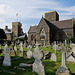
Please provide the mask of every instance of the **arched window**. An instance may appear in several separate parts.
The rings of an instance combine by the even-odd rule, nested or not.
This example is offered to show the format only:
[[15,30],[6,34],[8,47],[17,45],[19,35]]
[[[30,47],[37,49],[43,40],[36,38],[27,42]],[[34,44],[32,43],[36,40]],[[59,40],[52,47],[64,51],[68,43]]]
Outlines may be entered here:
[[41,40],[45,40],[45,36],[46,38],[45,34],[45,30],[42,28],[40,32],[40,38]]
[[33,41],[34,35],[32,33],[31,37],[31,41]]

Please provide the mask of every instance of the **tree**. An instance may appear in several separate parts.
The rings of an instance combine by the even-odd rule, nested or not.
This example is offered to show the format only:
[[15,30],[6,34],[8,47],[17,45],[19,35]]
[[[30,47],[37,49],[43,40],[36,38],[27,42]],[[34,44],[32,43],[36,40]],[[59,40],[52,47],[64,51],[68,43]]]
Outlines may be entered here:
[[2,44],[2,39],[6,39],[7,38],[5,33],[3,29],[0,28],[0,39]]

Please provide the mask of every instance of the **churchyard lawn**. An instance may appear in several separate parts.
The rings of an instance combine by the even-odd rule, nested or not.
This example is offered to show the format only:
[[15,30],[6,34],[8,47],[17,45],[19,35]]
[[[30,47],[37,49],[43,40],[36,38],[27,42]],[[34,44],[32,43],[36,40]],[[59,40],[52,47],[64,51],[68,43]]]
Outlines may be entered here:
[[[0,75],[39,75],[33,72],[32,71],[32,67],[24,67],[20,68],[19,65],[21,63],[33,64],[34,60],[33,58],[31,59],[24,59],[22,56],[18,59],[14,59],[19,57],[17,56],[13,56],[11,57],[12,61],[11,62],[12,66],[10,67],[5,67],[0,64]],[[45,68],[45,74],[48,75],[55,75],[55,74],[57,70],[61,65],[61,56],[62,58],[61,53],[62,55],[61,51],[56,50],[58,51],[56,52],[57,58],[57,62],[54,62],[49,59],[43,60],[42,61]],[[67,62],[67,65],[70,70],[71,71],[73,75],[75,75],[75,63]],[[51,51],[49,52],[54,53],[55,52],[53,48],[52,50],[52,47],[41,47],[39,48],[43,51]],[[24,51],[27,53],[26,51],[29,49],[25,48],[24,47]],[[34,51],[34,48],[32,48],[32,51]],[[0,54],[0,56],[3,56],[3,54]],[[12,48],[11,46],[10,48]],[[2,48],[3,48],[3,47],[2,46]],[[19,48],[18,47],[18,49],[19,49]],[[18,53],[17,52],[17,54],[18,54]]]

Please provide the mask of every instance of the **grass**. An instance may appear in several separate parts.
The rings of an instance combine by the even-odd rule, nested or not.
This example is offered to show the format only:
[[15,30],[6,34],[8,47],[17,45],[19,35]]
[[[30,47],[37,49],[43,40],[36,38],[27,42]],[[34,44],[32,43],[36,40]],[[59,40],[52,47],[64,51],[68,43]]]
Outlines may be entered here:
[[[34,72],[32,72],[32,67],[24,67],[25,71],[19,69],[14,69],[14,67],[16,67],[16,66],[19,67],[19,65],[21,63],[33,64],[34,61],[33,57],[32,59],[25,59],[23,57],[20,57],[20,59],[14,60],[12,61],[12,66],[11,67],[4,67],[4,66],[0,65],[0,75],[38,75],[37,73]],[[45,73],[46,73],[46,75],[55,75],[56,72],[57,70],[61,66],[61,52],[57,50],[56,56],[57,55],[57,62],[54,62],[49,59],[46,60],[42,60],[44,66],[45,66]],[[67,65],[71,71],[73,75],[75,75],[75,63],[67,62]],[[55,52],[54,49],[52,49],[52,47],[40,47],[40,48],[42,51],[49,51],[49,52],[54,53]],[[14,59],[17,58],[18,56],[14,56],[11,58]],[[24,48],[24,51],[27,52],[28,49],[27,48]],[[34,51],[34,48],[31,50]],[[1,55],[2,57],[3,55]],[[8,72],[8,71],[10,71]],[[11,72],[9,73],[9,72]],[[18,53],[17,53],[18,54]]]

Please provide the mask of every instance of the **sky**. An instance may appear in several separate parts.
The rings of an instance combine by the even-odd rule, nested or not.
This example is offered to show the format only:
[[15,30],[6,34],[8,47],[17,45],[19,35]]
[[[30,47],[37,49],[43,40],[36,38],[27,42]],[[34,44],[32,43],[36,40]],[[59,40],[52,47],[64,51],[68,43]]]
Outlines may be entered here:
[[12,28],[12,22],[17,22],[17,21],[22,23],[22,25],[23,31],[27,33],[30,27],[30,26],[34,26],[39,24],[40,20],[44,14],[45,12],[54,11],[56,10],[59,14],[59,20],[63,20],[75,18],[75,0],[0,0],[0,28],[4,29],[7,24],[8,28]]

